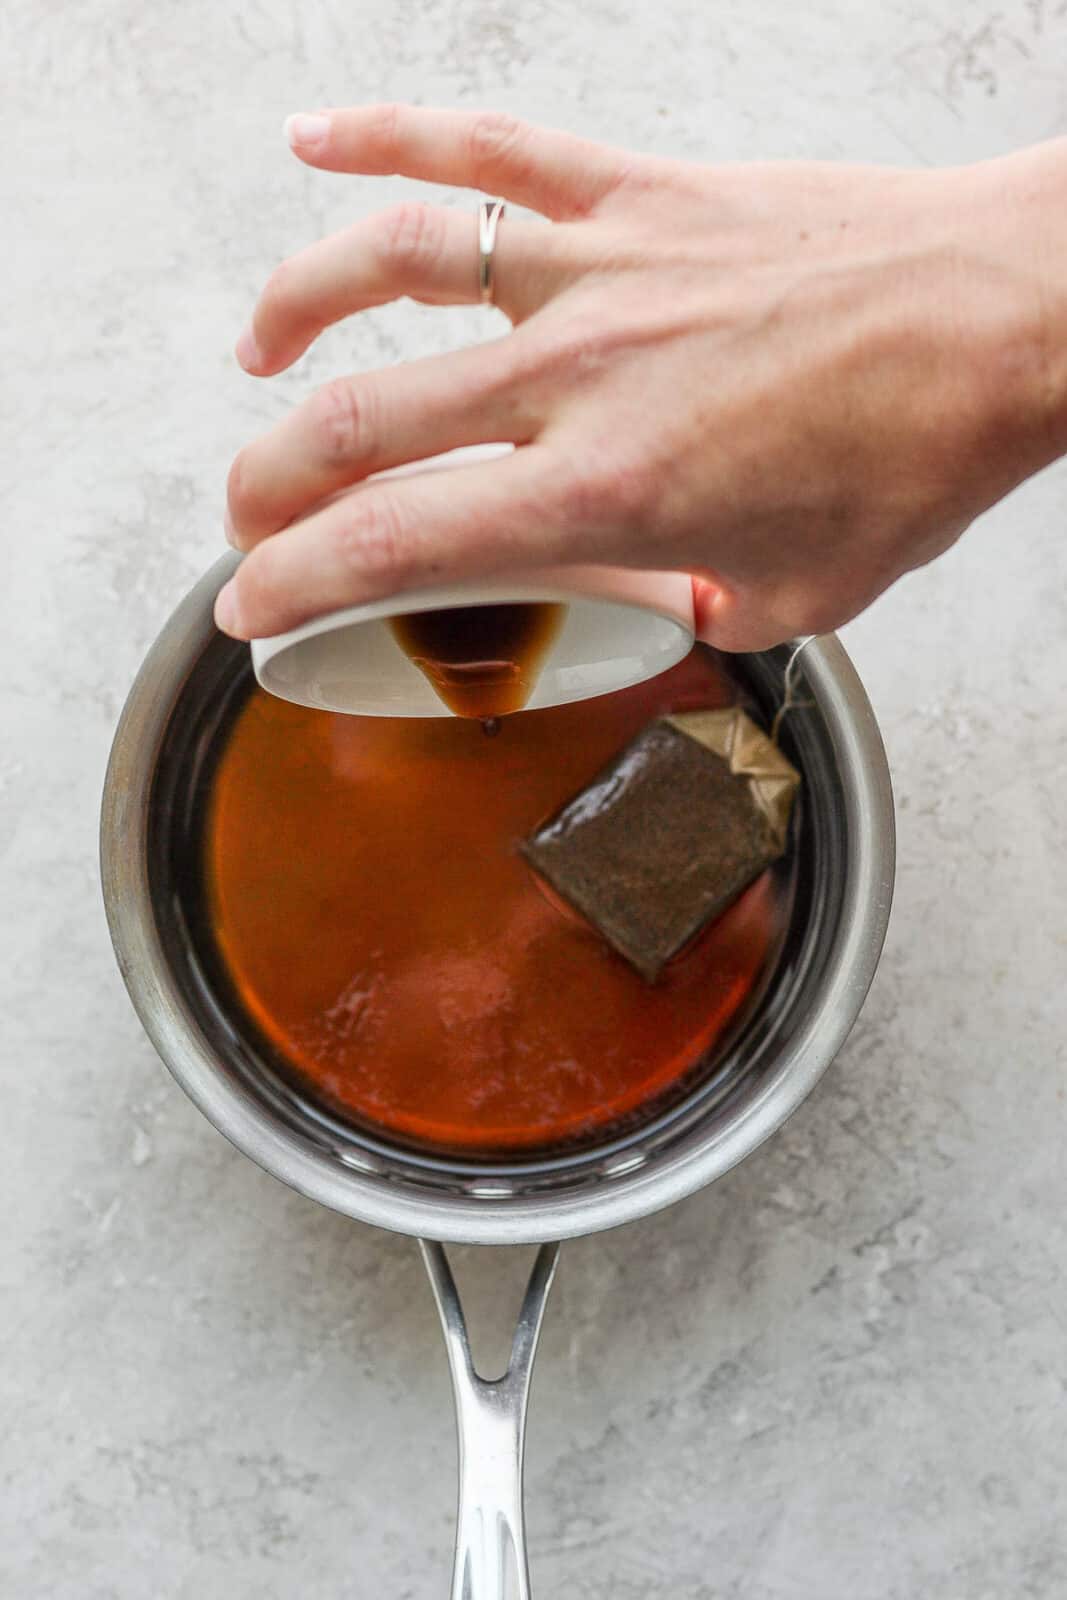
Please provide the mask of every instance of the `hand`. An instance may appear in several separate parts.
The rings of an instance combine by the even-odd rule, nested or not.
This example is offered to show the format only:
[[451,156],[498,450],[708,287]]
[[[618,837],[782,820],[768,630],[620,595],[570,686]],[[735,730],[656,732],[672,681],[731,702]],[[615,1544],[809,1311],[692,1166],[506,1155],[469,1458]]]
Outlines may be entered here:
[[[337,111],[289,120],[291,147],[308,164],[337,172],[392,173],[499,194],[553,220],[503,217],[494,258],[495,299],[514,329],[486,345],[331,382],[235,459],[227,488],[230,540],[249,554],[217,601],[218,625],[239,638],[277,633],[326,610],[412,588],[547,563],[606,563],[694,572],[701,636],[726,650],[755,649],[845,623],[899,576],[947,548],[975,516],[1064,449],[1062,339],[1052,337],[1059,242],[1045,237],[1063,211],[1061,143],[969,168],[928,172],[804,163],[702,166],[637,156],[496,116],[398,106]],[[329,323],[404,295],[435,305],[477,300],[475,214],[412,203],[365,219],[287,260],[270,278],[236,351],[245,370],[265,377],[289,367]],[[513,455],[430,478],[363,483],[375,471],[465,444],[511,440]]]

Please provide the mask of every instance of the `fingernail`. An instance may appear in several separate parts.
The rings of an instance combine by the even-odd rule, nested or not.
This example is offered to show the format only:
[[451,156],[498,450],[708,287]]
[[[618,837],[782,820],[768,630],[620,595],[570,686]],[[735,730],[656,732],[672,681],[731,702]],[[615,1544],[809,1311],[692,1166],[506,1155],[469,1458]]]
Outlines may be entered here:
[[241,366],[247,370],[252,370],[262,364],[262,355],[255,338],[251,324],[242,331],[235,345],[235,355]]
[[284,134],[291,148],[312,151],[319,149],[325,142],[330,130],[330,121],[328,117],[316,114],[292,114],[284,122]]
[[238,539],[237,532],[228,508],[225,508],[223,516],[223,523],[224,533],[227,541],[234,549],[238,548]]
[[238,608],[234,584],[232,580],[222,588],[216,598],[214,609],[214,617],[216,625],[220,630],[232,636],[238,636]]

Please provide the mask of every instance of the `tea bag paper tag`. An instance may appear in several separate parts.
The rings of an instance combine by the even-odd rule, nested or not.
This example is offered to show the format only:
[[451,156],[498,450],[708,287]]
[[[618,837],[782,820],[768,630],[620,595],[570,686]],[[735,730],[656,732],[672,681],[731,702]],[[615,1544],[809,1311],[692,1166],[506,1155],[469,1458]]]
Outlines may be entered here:
[[732,774],[746,778],[754,802],[765,816],[778,849],[784,851],[794,798],[800,782],[800,775],[777,746],[743,711],[736,707],[719,710],[702,710],[670,715],[663,719],[680,732],[704,746],[726,762]]

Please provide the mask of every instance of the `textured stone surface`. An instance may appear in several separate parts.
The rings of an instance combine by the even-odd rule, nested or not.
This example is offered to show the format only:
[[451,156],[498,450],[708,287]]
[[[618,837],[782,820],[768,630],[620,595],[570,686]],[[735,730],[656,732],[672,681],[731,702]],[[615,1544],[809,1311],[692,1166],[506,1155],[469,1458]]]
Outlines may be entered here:
[[[0,1068],[3,1092],[0,1593],[24,1600],[241,1600],[442,1595],[451,1536],[453,1447],[444,1357],[413,1246],[317,1210],[234,1154],[169,1083],[132,1017],[109,952],[96,882],[95,817],[109,738],[134,667],[173,603],[218,549],[224,470],[240,443],[331,372],[452,345],[486,328],[476,313],[390,308],[331,334],[293,374],[263,386],[239,374],[229,350],[256,288],[280,255],[402,189],[305,173],[287,158],[278,127],[288,110],[389,96],[506,107],[661,151],[722,157],[801,155],[930,163],[966,160],[1062,131],[1067,117],[1067,15],[1053,0],[848,0],[550,4],[545,0],[313,0],[147,7],[129,0],[11,3],[0,10],[4,247],[0,358],[6,519],[0,545]],[[887,733],[900,804],[900,884],[887,953],[863,1018],[835,1069],[782,1135],[714,1189],[642,1225],[567,1248],[543,1346],[530,1435],[529,1509],[537,1592],[609,1600],[1034,1600],[1067,1593],[1065,1366],[1067,787],[1067,475],[1055,468],[986,518],[951,557],[902,585],[848,632]],[[483,1309],[521,1264],[470,1250],[460,1263]]]

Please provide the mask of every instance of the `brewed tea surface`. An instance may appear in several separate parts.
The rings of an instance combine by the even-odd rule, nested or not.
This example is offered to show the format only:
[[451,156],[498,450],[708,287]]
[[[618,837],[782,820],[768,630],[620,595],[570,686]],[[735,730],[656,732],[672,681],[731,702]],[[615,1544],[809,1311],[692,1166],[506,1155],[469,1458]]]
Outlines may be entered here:
[[613,696],[507,718],[495,740],[467,719],[363,719],[305,709],[253,690],[235,721],[214,773],[203,844],[208,918],[219,957],[247,1017],[285,1071],[337,1113],[424,1146],[482,1154],[554,1148],[610,1128],[687,1080],[738,1014],[776,944],[784,916],[782,884],[768,871],[649,987],[583,920],[545,891],[518,852],[519,842],[588,781],[649,719],[664,712],[731,704],[735,692],[708,652],[698,650],[669,674]]

